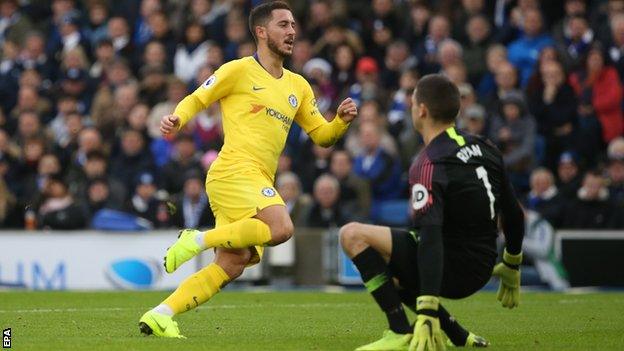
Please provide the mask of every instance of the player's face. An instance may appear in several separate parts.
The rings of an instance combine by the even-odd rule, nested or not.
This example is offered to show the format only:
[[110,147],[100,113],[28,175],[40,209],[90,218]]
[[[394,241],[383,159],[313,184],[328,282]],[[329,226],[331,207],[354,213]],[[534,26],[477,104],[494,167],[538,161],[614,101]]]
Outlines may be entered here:
[[422,133],[423,123],[423,119],[425,111],[424,105],[417,103],[415,97],[415,93],[411,96],[412,102],[411,112],[412,116],[412,120],[414,128],[417,132]]
[[294,42],[296,34],[295,29],[295,22],[292,14],[289,10],[282,9],[273,10],[271,19],[266,26],[267,40],[268,48],[274,53],[284,58],[291,56],[293,51]]

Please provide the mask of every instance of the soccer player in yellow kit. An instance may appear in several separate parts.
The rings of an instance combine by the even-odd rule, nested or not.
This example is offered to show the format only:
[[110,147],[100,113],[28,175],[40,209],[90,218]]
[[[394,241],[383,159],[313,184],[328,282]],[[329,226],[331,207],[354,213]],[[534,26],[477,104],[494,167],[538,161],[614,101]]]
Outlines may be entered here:
[[273,186],[277,163],[293,121],[299,124],[317,145],[332,146],[346,131],[349,124],[357,115],[357,105],[350,99],[345,99],[338,107],[336,117],[328,123],[318,110],[313,92],[308,82],[301,76],[283,68],[283,60],[291,55],[295,38],[295,21],[288,5],[280,0],[259,5],[251,11],[249,19],[250,29],[257,43],[257,54],[232,61],[223,65],[195,91],[178,104],[173,114],[162,118],[160,128],[161,132],[166,135],[180,129],[200,111],[219,100],[223,116],[224,144],[217,158],[208,171],[206,187],[211,207],[216,217],[216,228],[203,232],[192,229],[183,230],[175,244],[167,250],[164,263],[167,273],[175,271],[179,266],[204,250],[213,247],[216,253],[214,262],[189,277],[162,303],[142,316],[138,325],[142,333],[166,337],[182,337],[173,316],[196,307],[210,299],[226,284],[240,275],[246,266],[258,263],[262,255],[264,246],[273,246],[285,242],[292,236],[294,227],[283,201]]

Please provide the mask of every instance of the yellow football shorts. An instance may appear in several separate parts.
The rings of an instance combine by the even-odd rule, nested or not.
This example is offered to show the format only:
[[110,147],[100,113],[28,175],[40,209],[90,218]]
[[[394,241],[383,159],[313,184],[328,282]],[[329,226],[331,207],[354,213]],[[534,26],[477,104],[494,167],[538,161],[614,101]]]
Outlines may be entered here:
[[[272,182],[266,177],[258,173],[249,173],[245,172],[232,175],[225,178],[215,179],[207,179],[206,184],[206,191],[209,199],[210,205],[216,220],[215,227],[225,225],[242,219],[254,217],[258,211],[273,205],[285,205],[283,200],[273,186]],[[252,256],[247,266],[258,264],[262,256],[264,248],[260,246],[251,247]]]

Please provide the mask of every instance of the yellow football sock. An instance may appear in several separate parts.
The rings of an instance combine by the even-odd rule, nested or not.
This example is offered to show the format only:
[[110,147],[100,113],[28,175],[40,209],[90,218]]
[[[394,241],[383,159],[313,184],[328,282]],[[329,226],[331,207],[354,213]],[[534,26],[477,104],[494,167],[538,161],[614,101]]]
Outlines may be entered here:
[[255,218],[247,218],[206,231],[203,237],[204,243],[206,248],[218,247],[231,248],[245,248],[255,246],[265,246],[271,241],[271,234],[269,226],[260,220]]
[[213,296],[220,291],[221,287],[231,279],[220,266],[215,263],[211,263],[210,265],[195,273],[183,281],[178,287],[163,303],[169,306],[175,314],[181,313],[192,309],[207,301]]

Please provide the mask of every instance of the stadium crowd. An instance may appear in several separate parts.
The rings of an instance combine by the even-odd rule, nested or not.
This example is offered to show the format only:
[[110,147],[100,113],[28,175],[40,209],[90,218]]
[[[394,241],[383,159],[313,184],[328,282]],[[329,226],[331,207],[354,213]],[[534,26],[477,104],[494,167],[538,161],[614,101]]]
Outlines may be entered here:
[[[284,199],[296,225],[319,227],[339,226],[353,220],[399,225],[407,220],[407,172],[412,158],[423,145],[410,122],[410,97],[418,79],[425,74],[441,72],[454,81],[461,91],[462,107],[457,121],[458,127],[487,137],[502,150],[514,187],[528,209],[536,210],[556,228],[624,228],[624,98],[624,1],[450,0],[312,0],[290,1],[298,21],[298,40],[286,67],[305,76],[313,86],[321,112],[329,119],[338,102],[348,95],[358,102],[360,114],[339,146],[327,149],[314,145],[294,123],[279,164],[275,187]],[[218,103],[205,110],[173,138],[164,139],[158,130],[160,118],[172,112],[178,102],[202,83],[224,62],[253,54],[255,47],[247,26],[247,13],[258,1],[232,0],[140,0],[118,1],[94,0],[0,0],[0,227],[74,229],[97,227],[124,213],[141,218],[146,227],[205,227],[215,224],[204,189],[205,174],[223,142]]]

